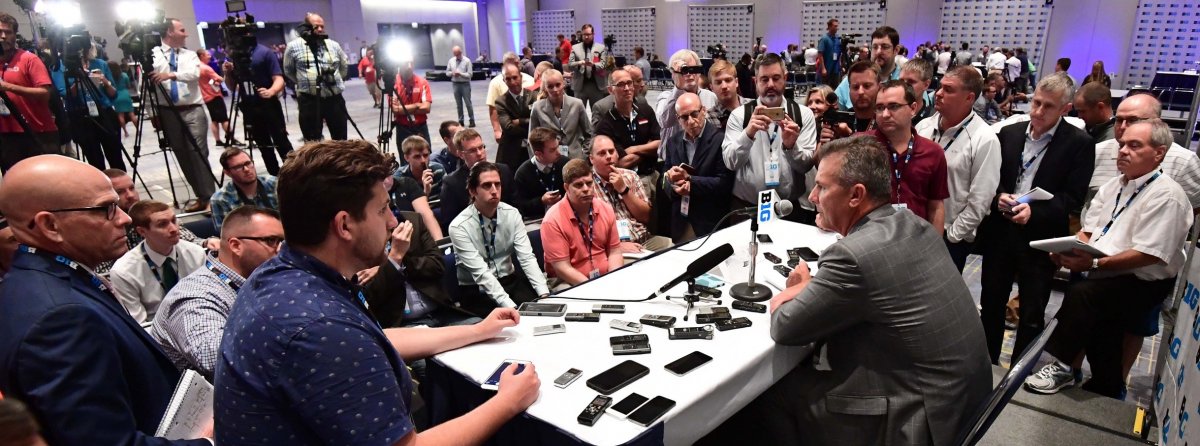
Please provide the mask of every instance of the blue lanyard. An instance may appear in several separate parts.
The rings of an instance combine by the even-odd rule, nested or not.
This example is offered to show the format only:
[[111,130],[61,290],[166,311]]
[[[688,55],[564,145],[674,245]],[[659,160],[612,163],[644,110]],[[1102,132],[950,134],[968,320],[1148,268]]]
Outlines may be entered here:
[[768,132],[768,137],[769,145],[768,150],[772,152],[774,151],[774,147],[773,142],[778,138],[779,134],[779,128],[778,124],[772,123],[773,130]]
[[160,286],[164,286],[164,292],[167,291],[165,287],[162,282],[162,279],[159,272],[159,268],[150,258],[147,251],[145,245],[145,241],[141,245],[141,250],[142,250],[144,259],[151,271],[154,276],[155,280],[159,282]]
[[484,229],[484,217],[481,213],[477,213],[482,238],[485,243],[486,255],[485,260],[489,268],[495,269],[493,257],[495,256],[496,248],[496,244],[497,224],[496,220],[492,220],[491,225],[491,237],[489,242],[486,231]]
[[[974,115],[971,115],[966,121],[962,123],[958,130],[956,131],[948,144],[943,145],[944,152],[948,150],[954,143],[963,131],[973,119]],[[935,126],[935,135],[939,132]],[[938,139],[940,143],[940,136]]]
[[87,274],[92,284],[102,292],[111,294],[109,289],[98,276],[85,269],[80,268],[81,265],[67,257],[49,252],[40,252],[37,248],[22,244],[18,245],[18,251],[29,254],[42,256],[51,258],[56,262],[68,267],[74,272]]
[[[1049,143],[1047,143],[1042,149],[1031,158],[1023,163],[1020,169],[1018,178],[1017,183],[1018,185],[1022,182],[1026,172],[1032,165],[1049,147]],[[1021,156],[1023,157],[1023,153]]]
[[637,118],[637,111],[635,107],[631,112],[631,116],[629,121],[626,126],[628,130],[631,144],[637,144],[637,133],[638,129]]
[[550,173],[544,173],[539,169],[537,164],[534,164],[535,170],[535,176],[537,177],[545,192],[557,191],[562,186],[560,184],[556,184],[553,166],[550,166]]
[[1100,234],[1094,240],[1098,240],[1108,232],[1118,219],[1134,200],[1142,191],[1146,187],[1156,180],[1162,174],[1161,170],[1136,189],[1128,199],[1123,207],[1118,208],[1120,205],[1121,196],[1123,192],[1123,188],[1118,191],[1118,195],[1115,202],[1113,212],[1109,221],[1102,229]]
[[241,285],[234,284],[232,279],[229,275],[217,268],[215,264],[211,262],[211,260],[206,259],[205,266],[223,282],[227,286],[232,289],[236,293],[239,289]]
[[916,138],[911,138],[908,143],[903,166],[903,169],[898,164],[899,162],[897,153],[893,150],[891,153],[892,164],[896,185],[895,187],[897,203],[900,199],[900,193],[902,174],[902,170],[906,169],[913,156],[914,140]]

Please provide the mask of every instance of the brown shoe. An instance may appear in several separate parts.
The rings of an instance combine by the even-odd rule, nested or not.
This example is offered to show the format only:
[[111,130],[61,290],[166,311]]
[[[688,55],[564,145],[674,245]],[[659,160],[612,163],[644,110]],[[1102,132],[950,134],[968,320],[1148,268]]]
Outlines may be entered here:
[[184,208],[184,213],[191,213],[205,211],[209,211],[209,200],[199,200],[199,199],[192,202],[192,204]]

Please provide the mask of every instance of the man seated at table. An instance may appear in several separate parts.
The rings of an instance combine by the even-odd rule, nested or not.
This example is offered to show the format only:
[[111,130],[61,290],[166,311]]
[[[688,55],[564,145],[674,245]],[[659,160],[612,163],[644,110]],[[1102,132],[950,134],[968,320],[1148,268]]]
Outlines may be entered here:
[[[686,93],[677,99],[675,107],[683,131],[674,135],[666,144],[666,169],[663,188],[671,202],[671,237],[676,242],[689,240],[715,231],[717,222],[729,211],[729,200],[715,197],[728,197],[732,192],[735,174],[724,163],[722,156],[723,128],[709,122],[705,117],[707,113],[697,94]],[[684,163],[691,167],[690,171],[684,168]]]
[[389,229],[396,225],[383,182],[396,167],[396,162],[371,144],[361,141],[325,141],[301,148],[281,170],[279,178],[280,211],[287,243],[245,283],[230,313],[217,362],[213,408],[218,444],[236,444],[248,437],[261,444],[343,444],[364,445],[481,443],[537,400],[540,383],[532,363],[519,373],[511,366],[501,373],[498,393],[465,415],[417,433],[411,418],[413,383],[404,363],[496,337],[503,328],[517,325],[521,316],[513,309],[495,309],[485,320],[472,326],[381,329],[348,277],[385,261]]
[[563,198],[562,183],[562,169],[568,160],[560,154],[558,136],[552,129],[538,127],[531,130],[529,136],[529,145],[533,152],[533,158],[526,161],[515,172],[513,180],[516,188],[513,202],[525,220],[541,219],[548,208]]
[[639,253],[645,250],[656,251],[668,248],[671,244],[670,240],[664,237],[652,235],[646,226],[652,216],[649,195],[637,173],[631,170],[617,167],[618,152],[612,139],[603,135],[598,135],[592,139],[592,150],[590,156],[594,181],[598,197],[609,205],[615,214],[618,233],[622,244],[622,251],[628,253]]
[[1173,140],[1170,128],[1161,119],[1151,118],[1128,126],[1121,135],[1118,166],[1122,174],[1104,183],[1090,204],[1077,238],[1110,256],[1095,257],[1081,250],[1050,255],[1055,264],[1075,272],[1089,271],[1087,279],[1073,284],[1067,291],[1062,306],[1056,315],[1060,325],[1047,342],[1045,352],[1057,359],[1025,380],[1025,387],[1034,393],[1052,394],[1076,382],[1073,370],[1081,366],[1085,351],[1093,376],[1082,388],[1111,398],[1124,399],[1126,386],[1122,365],[1122,345],[1125,329],[1133,321],[1139,321],[1168,296],[1184,263],[1184,241],[1193,221],[1192,207],[1185,192],[1160,166]]
[[[935,229],[913,213],[898,211],[890,205],[891,166],[886,151],[871,138],[855,137],[825,144],[811,197],[826,226],[844,237],[821,253],[818,274],[812,276],[802,262],[787,279],[788,288],[771,299],[771,337],[782,345],[818,344],[810,363],[803,363],[763,395],[778,414],[776,432],[766,432],[778,444],[798,444],[800,439],[816,444],[950,444],[991,388],[991,375],[982,328],[970,294]],[[899,268],[895,259],[905,259]]]
[[221,234],[221,249],[216,257],[207,257],[203,266],[184,278],[168,293],[161,303],[149,333],[160,345],[163,351],[180,370],[193,369],[212,380],[219,346],[229,312],[245,279],[259,266],[277,253],[283,239],[283,229],[276,211],[250,205],[237,208],[227,216]]
[[484,314],[496,307],[514,308],[518,305],[548,295],[545,278],[534,257],[521,214],[512,206],[500,200],[502,188],[497,165],[486,161],[475,164],[470,170],[467,187],[472,203],[451,222],[449,234],[454,247],[460,296],[464,307],[475,314]]
[[144,240],[119,258],[114,264],[109,275],[116,295],[135,321],[142,323],[152,321],[163,298],[181,279],[202,266],[206,255],[204,249],[192,243],[180,243],[180,231],[174,212],[169,205],[158,201],[146,200],[133,205],[129,213],[132,220],[131,224]]
[[542,224],[541,235],[547,272],[550,277],[549,286],[555,291],[593,279],[622,266],[624,261],[621,251],[615,215],[611,207],[594,195],[597,188],[591,169],[584,160],[571,160],[563,168],[564,187],[567,199],[559,201],[548,210]]
[[225,174],[229,179],[222,188],[213,194],[211,201],[212,220],[217,233],[221,231],[224,219],[230,212],[244,205],[253,205],[268,209],[275,209],[279,206],[275,189],[276,177],[269,175],[257,175],[253,159],[243,149],[232,147],[225,150],[218,159]]

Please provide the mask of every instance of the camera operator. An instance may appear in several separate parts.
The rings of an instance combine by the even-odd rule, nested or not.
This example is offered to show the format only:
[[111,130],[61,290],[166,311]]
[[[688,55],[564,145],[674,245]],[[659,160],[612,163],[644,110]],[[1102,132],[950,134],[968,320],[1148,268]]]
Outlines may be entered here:
[[208,160],[208,141],[207,134],[209,123],[203,105],[203,98],[199,87],[200,69],[200,60],[195,52],[183,48],[187,35],[186,28],[180,20],[168,17],[165,21],[166,29],[162,36],[162,45],[153,50],[153,73],[149,78],[163,88],[153,88],[154,93],[161,96],[165,90],[166,97],[159,97],[157,117],[185,177],[197,198],[193,204],[185,208],[185,212],[194,212],[206,209],[210,198],[215,191],[214,179]]
[[[0,171],[5,172],[20,160],[36,155],[59,153],[57,128],[49,107],[52,83],[45,66],[36,55],[21,49],[16,44],[18,23],[14,17],[6,13],[0,13],[0,84],[0,94],[6,95],[7,101],[0,101]],[[19,122],[22,117],[32,133],[28,133]]]
[[297,28],[302,38],[288,42],[283,61],[283,74],[294,82],[298,106],[300,127],[305,141],[318,141],[323,139],[322,120],[328,125],[331,140],[347,140],[347,114],[342,93],[348,68],[347,58],[340,45],[326,35],[324,18],[314,13],[306,13],[304,24]]
[[[88,163],[100,170],[106,169],[105,160],[109,167],[124,170],[123,148],[113,103],[117,93],[114,84],[114,77],[106,61],[95,57],[96,51],[86,33],[70,37],[62,58],[52,74],[52,80],[63,99],[67,112],[71,137],[81,148]],[[87,87],[87,82],[96,88]]]
[[[279,60],[274,51],[263,45],[256,43],[249,55],[249,79],[241,79],[237,77],[239,70],[234,60],[227,61],[224,68],[229,85],[238,85],[244,82],[252,84],[252,90],[239,92],[240,101],[239,105],[250,132],[250,138],[258,145],[265,167],[270,175],[278,175],[280,168],[280,160],[284,160],[294,148],[288,138],[283,110],[279,98],[285,87],[285,81]],[[275,159],[278,152],[279,160]]]

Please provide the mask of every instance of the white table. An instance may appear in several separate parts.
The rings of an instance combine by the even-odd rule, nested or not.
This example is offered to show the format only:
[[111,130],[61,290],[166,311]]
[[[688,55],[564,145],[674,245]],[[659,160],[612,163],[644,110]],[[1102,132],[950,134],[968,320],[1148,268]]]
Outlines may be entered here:
[[[747,316],[755,324],[748,328],[715,333],[713,340],[669,340],[665,329],[644,325],[642,332],[649,335],[652,353],[643,355],[613,356],[608,337],[629,334],[608,327],[610,319],[637,321],[644,313],[676,316],[676,326],[695,326],[695,320],[683,321],[684,305],[659,298],[643,303],[626,303],[625,314],[602,314],[600,323],[567,322],[567,333],[533,337],[533,327],[564,322],[560,317],[522,317],[519,326],[505,330],[501,340],[473,345],[436,356],[441,363],[480,383],[505,359],[530,360],[536,367],[542,382],[540,398],[526,412],[588,443],[600,445],[623,444],[647,429],[606,414],[592,428],[576,422],[577,415],[598,394],[584,383],[599,373],[629,358],[651,369],[649,374],[611,395],[616,403],[633,391],[649,398],[662,395],[678,404],[659,421],[665,422],[665,444],[691,444],[733,415],[798,364],[811,350],[807,347],[777,346],[769,336],[769,315],[730,309],[735,317]],[[625,267],[559,294],[564,297],[633,300],[644,298],[684,271],[690,262],[726,242],[734,247],[735,254],[712,272],[725,280],[721,305],[730,308],[729,287],[746,279],[749,235],[748,221],[715,233],[701,249],[690,252],[674,249]],[[807,246],[819,253],[837,240],[834,235],[806,225],[776,220],[760,226],[760,234],[767,233],[775,240],[773,244],[760,244],[757,275],[762,280],[774,275],[767,283],[781,286],[783,279],[761,255],[768,251],[786,260],[788,248]],[[681,377],[664,370],[665,365],[697,349],[715,359]],[[582,369],[583,375],[565,390],[555,387],[552,380],[571,367]],[[551,298],[544,302],[567,303],[568,312],[588,312],[594,303]],[[667,294],[680,296],[687,287],[681,284]],[[691,248],[699,244],[696,240],[681,248]],[[808,264],[815,271],[815,261]]]

